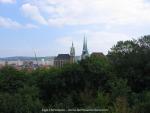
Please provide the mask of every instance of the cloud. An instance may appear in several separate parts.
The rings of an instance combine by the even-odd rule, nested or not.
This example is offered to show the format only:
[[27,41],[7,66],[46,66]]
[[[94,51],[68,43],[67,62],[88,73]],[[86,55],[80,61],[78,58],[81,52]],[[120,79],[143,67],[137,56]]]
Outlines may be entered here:
[[32,24],[26,24],[24,28],[28,28],[26,29],[30,28],[28,29],[33,29],[40,28],[36,25]]
[[[94,0],[46,0],[30,0],[30,1],[22,6],[24,10],[24,13],[34,20],[35,20],[40,23],[44,24],[48,23],[51,26],[60,26],[71,25],[69,26],[78,25],[79,25],[101,24],[101,23],[110,25],[115,24],[119,25],[130,24],[137,24],[150,23],[150,15],[149,17],[150,11],[150,4],[146,3],[145,0]],[[41,13],[42,14],[44,15],[42,17]]]
[[47,23],[45,19],[43,19],[45,18],[41,16],[43,15],[41,15],[37,6],[29,4],[29,3],[22,5],[22,10],[26,16],[38,22],[38,23],[46,25]]
[[0,3],[10,3],[11,4],[16,2],[16,0],[0,0]]
[[34,28],[38,28],[38,26],[31,24],[26,24],[24,25],[12,20],[9,18],[1,17],[0,15],[0,27],[2,27],[10,29],[27,29],[31,28],[29,29]]
[[90,52],[97,51],[104,52],[106,55],[109,49],[110,51],[110,47],[111,49],[113,45],[114,46],[117,42],[121,40],[123,41],[127,40],[131,40],[131,36],[121,33],[115,32],[110,32],[104,31],[100,32],[96,31],[89,31],[88,33],[88,37],[87,35],[89,47]]
[[0,27],[11,28],[21,28],[22,27],[21,24],[15,21],[14,21],[9,18],[5,18],[0,16]]

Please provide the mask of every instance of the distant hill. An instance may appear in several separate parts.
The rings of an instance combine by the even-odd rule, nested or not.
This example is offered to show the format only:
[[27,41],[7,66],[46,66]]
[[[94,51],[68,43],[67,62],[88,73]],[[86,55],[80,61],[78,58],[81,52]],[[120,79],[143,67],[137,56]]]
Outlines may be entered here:
[[[0,58],[0,61],[15,61],[19,60],[24,61],[29,61],[33,60],[31,61],[35,60],[35,57],[31,57],[21,56],[13,56],[15,57],[10,57]],[[54,56],[47,56],[45,57],[37,57],[38,60],[42,60],[43,59],[48,60],[52,60],[56,57]],[[76,56],[76,60],[79,60],[80,58],[80,56]]]
[[[15,61],[19,60],[24,61],[31,60],[35,60],[35,57],[31,57],[17,56],[13,56],[15,57],[10,57],[0,58],[1,61]],[[46,56],[48,57],[37,57],[38,60],[44,59],[47,60],[54,59],[54,56],[49,56],[51,57]]]

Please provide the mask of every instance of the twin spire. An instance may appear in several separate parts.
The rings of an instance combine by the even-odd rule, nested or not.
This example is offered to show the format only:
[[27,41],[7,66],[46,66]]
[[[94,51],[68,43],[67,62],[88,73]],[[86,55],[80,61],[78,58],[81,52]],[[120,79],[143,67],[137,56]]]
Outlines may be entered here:
[[[81,54],[81,59],[87,59],[85,58],[89,56],[87,45],[87,39],[84,34],[83,46],[82,55]],[[72,41],[72,45],[70,51],[70,55],[73,57],[75,57],[75,50],[73,42]]]

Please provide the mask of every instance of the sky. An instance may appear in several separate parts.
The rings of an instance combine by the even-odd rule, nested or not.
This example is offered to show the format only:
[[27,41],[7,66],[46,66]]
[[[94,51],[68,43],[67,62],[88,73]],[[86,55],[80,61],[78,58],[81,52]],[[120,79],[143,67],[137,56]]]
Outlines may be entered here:
[[83,41],[84,34],[87,37],[89,53],[96,52],[102,52],[107,55],[108,50],[119,41],[130,40],[139,38],[144,35],[150,35],[150,0],[0,0],[0,57],[17,56],[34,56],[34,52],[35,50],[38,56],[55,56],[60,53],[69,53],[71,44],[73,41],[76,51],[76,55],[81,55],[82,51]]

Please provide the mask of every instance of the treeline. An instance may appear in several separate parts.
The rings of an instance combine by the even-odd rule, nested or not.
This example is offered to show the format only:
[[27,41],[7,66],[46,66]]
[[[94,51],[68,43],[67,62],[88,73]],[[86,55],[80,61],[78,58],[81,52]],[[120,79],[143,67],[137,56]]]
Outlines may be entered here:
[[124,41],[120,41],[113,47],[111,49],[106,56],[92,56],[86,59],[74,64],[64,66],[62,69],[58,69],[54,68],[48,69],[41,68],[31,72],[24,70],[19,71],[11,67],[5,67],[0,70],[0,113],[41,113],[42,108],[47,108],[60,109],[83,108],[106,109],[110,110],[106,113],[149,113],[150,109],[150,36],[144,36],[137,40]]

